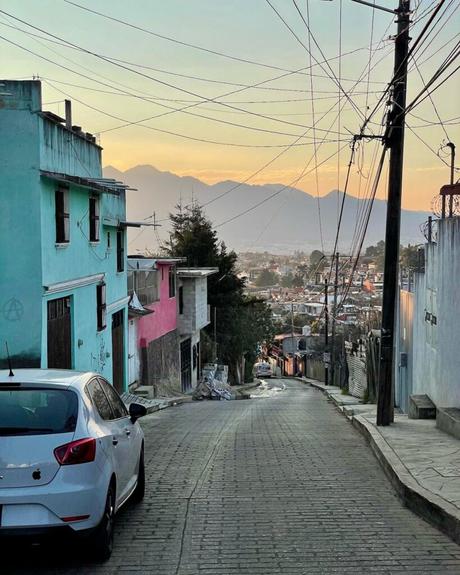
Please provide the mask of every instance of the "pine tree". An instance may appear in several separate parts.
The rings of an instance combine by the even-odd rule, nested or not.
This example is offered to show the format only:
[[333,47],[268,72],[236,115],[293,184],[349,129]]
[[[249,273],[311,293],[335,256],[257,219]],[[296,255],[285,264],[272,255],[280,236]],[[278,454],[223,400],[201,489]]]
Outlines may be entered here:
[[[244,294],[245,281],[237,276],[237,254],[233,251],[228,251],[224,242],[220,241],[210,221],[206,216],[201,206],[196,203],[189,206],[176,205],[176,213],[170,215],[172,226],[169,245],[165,246],[165,250],[170,256],[186,258],[188,267],[218,267],[218,273],[208,277],[208,302],[212,309],[216,308],[217,321],[216,325],[218,358],[220,362],[228,365],[231,379],[235,382],[240,382],[240,367],[243,355],[251,367],[256,358],[261,343],[272,338],[274,334],[274,327],[270,311],[265,303],[254,298],[250,298]],[[203,346],[204,361],[214,361],[210,350],[211,346]],[[205,341],[213,337],[214,327],[211,323],[206,329]]]

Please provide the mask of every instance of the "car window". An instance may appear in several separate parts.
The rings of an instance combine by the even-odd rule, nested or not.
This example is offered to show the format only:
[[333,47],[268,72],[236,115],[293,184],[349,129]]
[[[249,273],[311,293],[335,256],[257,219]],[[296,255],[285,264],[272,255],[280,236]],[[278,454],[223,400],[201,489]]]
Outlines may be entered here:
[[0,388],[0,436],[11,435],[34,435],[58,433],[66,433],[75,431],[78,414],[78,397],[75,392],[69,390],[42,388]]
[[128,412],[123,402],[119,396],[117,392],[109,383],[102,379],[99,379],[99,382],[103,389],[109,401],[112,408],[114,418],[116,419],[128,416]]
[[88,384],[85,389],[95,406],[98,412],[102,419],[107,420],[114,419],[113,411],[109,402],[100,384],[97,379],[92,379]]

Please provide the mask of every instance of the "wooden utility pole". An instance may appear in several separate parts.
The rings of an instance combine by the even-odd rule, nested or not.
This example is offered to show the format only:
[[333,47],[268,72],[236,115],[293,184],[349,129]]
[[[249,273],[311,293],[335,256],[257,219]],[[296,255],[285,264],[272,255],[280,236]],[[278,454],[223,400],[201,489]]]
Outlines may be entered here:
[[324,362],[325,380],[325,384],[328,385],[329,383],[329,363],[328,359],[329,347],[328,335],[329,325],[328,295],[328,281],[326,277],[325,282],[325,300],[324,304],[325,316],[325,325],[324,348]]
[[333,309],[332,326],[331,339],[332,337],[331,346],[331,382],[333,386],[335,383],[335,375],[336,349],[335,334],[336,336],[336,320],[337,310],[338,288],[339,259],[339,253],[337,252],[333,257],[333,261],[335,261],[335,278],[333,296]]
[[409,40],[410,8],[410,0],[399,0],[399,6],[396,11],[397,17],[397,33],[395,40],[394,74],[392,100],[393,104],[388,119],[385,145],[390,148],[389,181],[386,225],[384,279],[381,332],[380,363],[378,387],[377,425],[389,425],[394,419],[394,396],[393,392],[394,372],[394,335],[399,255],[403,163],[405,116],[407,76],[407,60]]

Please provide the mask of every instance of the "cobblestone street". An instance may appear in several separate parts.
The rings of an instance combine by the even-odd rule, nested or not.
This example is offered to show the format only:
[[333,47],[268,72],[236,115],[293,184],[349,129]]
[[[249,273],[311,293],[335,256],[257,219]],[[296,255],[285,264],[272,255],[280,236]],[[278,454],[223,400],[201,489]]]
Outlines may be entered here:
[[88,563],[75,545],[58,556],[55,547],[28,553],[7,552],[1,571],[5,575],[145,574],[164,575],[303,575],[423,573],[460,574],[460,548],[441,533],[403,507],[362,436],[336,410],[319,391],[293,380],[272,380],[281,389],[271,396],[245,401],[191,403],[158,412],[143,420],[146,437],[147,492],[144,502],[137,507],[130,505],[121,512],[118,519],[114,553],[110,561],[102,565]]

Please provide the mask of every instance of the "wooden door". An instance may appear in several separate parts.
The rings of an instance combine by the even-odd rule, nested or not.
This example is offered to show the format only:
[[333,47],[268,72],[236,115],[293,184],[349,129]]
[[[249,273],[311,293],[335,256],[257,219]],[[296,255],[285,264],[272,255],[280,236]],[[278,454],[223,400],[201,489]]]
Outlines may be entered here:
[[48,368],[65,369],[72,369],[72,351],[71,328],[71,304],[70,297],[65,297],[48,301],[47,308],[47,362]]
[[115,388],[120,394],[124,392],[124,313],[122,309],[112,315],[112,367],[113,373],[112,382]]

